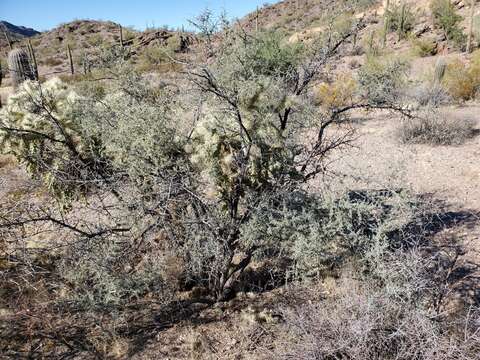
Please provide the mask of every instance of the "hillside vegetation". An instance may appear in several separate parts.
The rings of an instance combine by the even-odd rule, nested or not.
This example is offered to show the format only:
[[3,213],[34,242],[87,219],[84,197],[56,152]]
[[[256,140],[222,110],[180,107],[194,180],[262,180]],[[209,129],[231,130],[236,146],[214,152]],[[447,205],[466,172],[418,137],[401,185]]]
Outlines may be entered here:
[[479,149],[480,39],[475,20],[478,3],[471,13],[466,4],[440,0],[404,2],[292,0],[266,5],[234,23],[207,10],[191,20],[195,33],[158,29],[136,32],[111,22],[77,21],[15,43],[3,68],[0,122],[0,352],[10,358],[117,359],[327,359],[465,360],[478,358],[480,351],[479,265],[480,229]]

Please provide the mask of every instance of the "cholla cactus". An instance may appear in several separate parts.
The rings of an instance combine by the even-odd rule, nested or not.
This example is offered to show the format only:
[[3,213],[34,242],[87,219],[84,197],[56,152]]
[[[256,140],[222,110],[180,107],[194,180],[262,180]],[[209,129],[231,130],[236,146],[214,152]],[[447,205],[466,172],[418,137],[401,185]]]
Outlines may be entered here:
[[27,80],[20,86],[16,94],[10,96],[6,105],[0,112],[0,148],[4,151],[13,155],[22,163],[26,165],[27,170],[35,176],[41,177],[52,192],[62,198],[72,195],[75,190],[75,184],[65,178],[69,173],[82,171],[80,164],[87,158],[90,148],[82,138],[80,125],[75,122],[74,111],[74,106],[79,97],[73,92],[58,78],[54,78],[43,84]]
[[445,74],[446,69],[447,65],[444,58],[439,58],[436,63],[434,73],[434,84],[438,85],[439,84],[440,84]]
[[23,81],[28,80],[34,80],[35,78],[34,71],[31,65],[29,57],[26,51],[22,49],[15,49],[10,51],[8,57],[8,66],[12,77],[13,87],[16,89]]
[[[248,188],[260,189],[276,181],[280,174],[285,174],[290,168],[294,174],[293,162],[295,155],[283,136],[273,118],[268,117],[260,118],[244,112],[244,125],[252,139],[252,144],[247,144],[242,137],[242,133],[234,119],[226,118],[218,118],[211,114],[207,114],[195,130],[192,137],[192,147],[186,150],[191,153],[191,162],[202,169],[207,169],[203,175],[210,183],[210,195],[228,198],[234,190],[238,179],[242,177],[243,184]],[[247,106],[252,106],[252,98],[245,101]],[[258,93],[252,96],[257,97]]]

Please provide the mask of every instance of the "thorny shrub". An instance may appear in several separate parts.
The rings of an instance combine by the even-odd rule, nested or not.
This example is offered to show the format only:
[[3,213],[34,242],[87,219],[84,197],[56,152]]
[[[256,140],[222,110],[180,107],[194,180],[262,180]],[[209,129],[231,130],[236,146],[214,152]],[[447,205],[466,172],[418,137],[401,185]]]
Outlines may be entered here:
[[475,128],[476,122],[468,118],[463,118],[443,113],[441,111],[427,108],[420,114],[416,117],[411,119],[405,119],[400,126],[398,130],[398,135],[401,141],[407,143],[413,143],[437,145],[460,145],[470,138],[475,134]]
[[474,99],[478,93],[480,86],[480,52],[478,51],[472,54],[472,60],[470,64],[466,64],[460,60],[456,60],[448,64],[443,82],[447,90],[453,99],[463,101]]

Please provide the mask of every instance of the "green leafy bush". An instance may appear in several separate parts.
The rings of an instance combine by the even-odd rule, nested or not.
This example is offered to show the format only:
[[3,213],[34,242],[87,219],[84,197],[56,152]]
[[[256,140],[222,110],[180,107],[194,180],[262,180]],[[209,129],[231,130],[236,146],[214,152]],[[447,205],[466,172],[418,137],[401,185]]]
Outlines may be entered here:
[[460,27],[460,23],[463,18],[456,13],[454,6],[450,0],[432,0],[430,4],[430,9],[432,13],[434,20],[435,25],[442,29],[448,41],[451,41],[459,47],[463,47],[465,43],[466,37],[461,28]]

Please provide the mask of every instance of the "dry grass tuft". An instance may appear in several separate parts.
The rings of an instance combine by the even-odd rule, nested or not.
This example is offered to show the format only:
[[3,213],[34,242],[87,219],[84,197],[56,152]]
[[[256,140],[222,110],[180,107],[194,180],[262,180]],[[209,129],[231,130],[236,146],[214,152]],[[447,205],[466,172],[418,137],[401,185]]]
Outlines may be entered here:
[[430,109],[425,111],[423,114],[417,117],[403,121],[397,131],[397,135],[403,143],[439,145],[460,145],[475,135],[475,130],[476,120],[460,118]]

